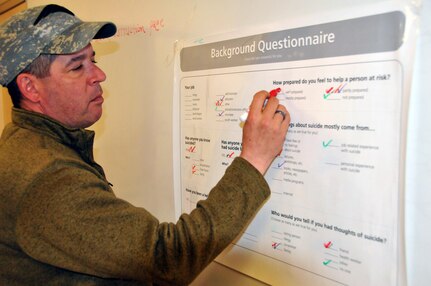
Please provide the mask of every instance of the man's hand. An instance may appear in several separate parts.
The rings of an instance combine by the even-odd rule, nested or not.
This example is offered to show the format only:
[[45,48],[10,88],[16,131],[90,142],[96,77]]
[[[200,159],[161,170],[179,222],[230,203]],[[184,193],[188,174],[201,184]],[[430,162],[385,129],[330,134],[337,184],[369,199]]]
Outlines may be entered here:
[[[279,104],[279,100],[275,97],[268,98],[270,94],[264,90],[256,93],[251,104],[248,116],[243,129],[242,150],[240,157],[244,158],[263,174],[264,174],[271,164],[274,159],[282,150],[286,135],[290,122],[290,115],[285,107]],[[266,97],[268,101],[264,109],[263,107]]]

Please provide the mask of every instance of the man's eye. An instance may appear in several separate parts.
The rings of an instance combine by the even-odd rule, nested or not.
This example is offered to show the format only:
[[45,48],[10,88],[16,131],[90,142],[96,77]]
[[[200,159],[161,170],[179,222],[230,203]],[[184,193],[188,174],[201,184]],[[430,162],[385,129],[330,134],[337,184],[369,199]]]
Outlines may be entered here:
[[74,68],[72,68],[72,71],[76,71],[80,70],[83,66],[82,64]]

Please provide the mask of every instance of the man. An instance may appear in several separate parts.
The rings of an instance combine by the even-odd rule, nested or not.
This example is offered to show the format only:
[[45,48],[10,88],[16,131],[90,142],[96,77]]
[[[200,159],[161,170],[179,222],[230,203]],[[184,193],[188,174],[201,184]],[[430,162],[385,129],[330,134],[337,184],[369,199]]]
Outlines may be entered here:
[[86,23],[75,17],[68,9],[55,5],[49,5],[26,10],[12,18],[0,27],[0,81],[3,86],[7,86],[13,102],[12,122],[5,127],[0,140],[0,285],[185,285],[191,282],[238,234],[269,195],[270,189],[262,176],[282,148],[290,120],[287,110],[274,97],[262,108],[268,93],[262,90],[255,95],[243,131],[243,151],[227,169],[225,175],[211,191],[207,199],[198,203],[196,209],[189,215],[182,215],[177,223],[161,223],[144,209],[135,207],[115,196],[101,166],[94,161],[92,153],[94,133],[84,129],[97,121],[102,113],[103,93],[100,85],[107,77],[94,63],[95,53],[90,43],[93,38],[106,38],[116,33],[115,25],[111,23]]

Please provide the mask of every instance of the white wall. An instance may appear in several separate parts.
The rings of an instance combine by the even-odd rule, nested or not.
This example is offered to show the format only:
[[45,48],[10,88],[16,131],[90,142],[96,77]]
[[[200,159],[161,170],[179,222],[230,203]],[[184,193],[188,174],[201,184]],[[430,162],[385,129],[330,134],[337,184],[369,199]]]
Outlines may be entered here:
[[431,278],[429,263],[429,257],[431,257],[431,249],[429,245],[431,242],[431,230],[430,226],[431,218],[431,96],[429,84],[431,79],[431,1],[425,0],[423,3],[421,19],[421,28],[418,46],[414,73],[413,78],[413,88],[410,103],[410,112],[408,130],[407,166],[406,179],[406,226],[407,266],[409,277],[409,285],[414,286],[424,286],[429,285]]

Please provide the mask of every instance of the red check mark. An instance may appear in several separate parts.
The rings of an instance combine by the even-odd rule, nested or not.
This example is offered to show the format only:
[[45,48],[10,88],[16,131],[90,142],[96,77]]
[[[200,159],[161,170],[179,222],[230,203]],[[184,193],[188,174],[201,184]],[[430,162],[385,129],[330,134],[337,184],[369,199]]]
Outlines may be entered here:
[[332,246],[332,242],[331,241],[327,241],[329,242],[324,243],[324,247],[326,248],[330,248]]
[[326,93],[330,93],[333,89],[335,87],[332,87],[328,89],[327,88]]

